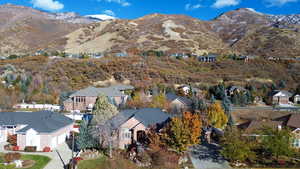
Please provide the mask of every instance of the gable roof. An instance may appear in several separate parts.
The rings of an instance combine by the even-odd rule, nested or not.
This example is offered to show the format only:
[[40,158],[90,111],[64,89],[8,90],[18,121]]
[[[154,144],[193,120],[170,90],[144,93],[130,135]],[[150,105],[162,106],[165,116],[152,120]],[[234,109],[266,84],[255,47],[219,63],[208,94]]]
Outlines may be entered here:
[[291,114],[287,122],[287,126],[289,127],[296,128],[300,128],[300,114],[298,113],[294,113],[296,114]]
[[0,112],[0,125],[28,125],[23,128],[17,131],[18,132],[25,132],[31,128],[40,133],[50,133],[62,128],[73,123],[73,121],[69,118],[61,114],[55,112],[47,111],[41,111],[37,112]]
[[279,91],[281,90],[276,90],[272,92],[272,96],[280,96],[284,97],[282,96],[292,97],[293,95],[293,94],[287,91],[283,90]]
[[184,104],[189,106],[190,105],[192,104],[192,100],[188,99],[187,97],[177,96],[176,94],[172,93],[167,93],[166,96],[167,100],[169,100],[171,102],[175,101],[173,100],[178,100]]
[[70,96],[71,98],[77,96],[81,96],[96,97],[102,94],[109,97],[121,96],[125,96],[126,95],[121,92],[125,90],[130,90],[134,89],[134,87],[130,85],[117,84],[108,87],[102,88],[98,88],[91,86],[88,87],[83,89],[79,90],[71,95]]
[[278,128],[278,126],[282,126],[283,124],[283,122],[281,121],[263,120],[252,120],[243,124],[239,125],[239,129],[240,128],[244,130],[246,134],[257,134],[257,131],[262,129],[266,127],[268,127],[274,129]]
[[162,123],[169,119],[171,116],[165,112],[158,108],[144,108],[140,109],[129,109],[121,111],[118,115],[114,116],[111,120],[107,121],[116,129],[117,128],[133,117],[145,126],[148,127],[148,126],[157,124]]

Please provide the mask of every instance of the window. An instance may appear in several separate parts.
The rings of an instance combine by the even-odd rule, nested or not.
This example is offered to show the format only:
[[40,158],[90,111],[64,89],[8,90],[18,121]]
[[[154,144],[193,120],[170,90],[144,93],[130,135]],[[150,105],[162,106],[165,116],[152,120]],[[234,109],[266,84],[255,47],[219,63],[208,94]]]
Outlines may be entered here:
[[83,96],[78,96],[75,98],[75,102],[78,103],[85,102],[86,100],[87,99]]
[[300,148],[300,139],[294,139],[293,143],[293,147]]
[[122,135],[122,139],[131,139],[131,131],[128,129],[123,129],[122,132],[121,137]]

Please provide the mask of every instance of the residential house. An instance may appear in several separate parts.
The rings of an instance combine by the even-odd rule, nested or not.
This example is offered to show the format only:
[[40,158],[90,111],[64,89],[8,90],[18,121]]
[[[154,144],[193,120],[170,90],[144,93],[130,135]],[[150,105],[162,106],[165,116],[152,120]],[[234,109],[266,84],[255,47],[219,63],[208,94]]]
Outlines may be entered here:
[[217,55],[211,54],[203,56],[198,56],[198,60],[201,62],[216,62],[217,60]]
[[184,53],[173,53],[169,56],[172,58],[181,59],[188,59],[189,57],[189,55]]
[[160,109],[156,108],[145,108],[141,109],[130,109],[124,110],[110,120],[105,123],[112,127],[115,132],[114,137],[114,146],[123,149],[127,148],[130,144],[135,143],[145,143],[147,139],[146,134],[149,128],[153,127],[157,127],[157,129],[162,128],[166,122],[170,119],[170,115]]
[[189,91],[192,91],[192,94],[195,96],[199,96],[200,98],[201,94],[201,90],[198,88],[192,87],[189,85],[183,85],[181,86],[180,86],[176,89],[178,90],[182,90],[185,95],[187,95],[191,92]]
[[108,97],[109,101],[117,106],[121,106],[125,104],[129,96],[127,95],[125,91],[134,89],[134,87],[130,85],[116,84],[118,85],[114,85],[107,87],[101,88],[97,88],[92,86],[79,90],[68,97],[70,98],[63,102],[65,111],[91,111],[94,106],[95,103],[98,96],[102,94]]
[[290,101],[289,101],[292,96],[292,93],[289,92],[284,90],[280,91],[281,90],[276,90],[274,91],[273,91],[271,95],[272,99],[272,104],[277,105],[288,105]]
[[232,96],[235,94],[233,93],[238,93],[245,92],[248,90],[243,87],[239,86],[230,86],[227,90],[227,94],[228,96]]
[[294,138],[293,143],[292,143],[295,148],[300,148],[300,114],[298,113],[293,113],[273,119],[263,120],[252,120],[248,122],[239,125],[238,127],[243,130],[244,130],[244,135],[247,136],[253,136],[258,137],[260,136],[259,131],[260,130],[267,127],[270,128],[281,130],[283,127],[287,128],[291,130]]
[[297,94],[293,96],[293,102],[296,104],[300,104],[300,94]]
[[166,97],[170,104],[170,112],[175,113],[179,113],[185,111],[190,111],[192,108],[192,100],[189,99],[189,98],[181,96],[177,96],[177,95],[172,93],[168,93],[167,92]]
[[73,128],[73,121],[61,114],[55,112],[47,111],[41,111],[39,112],[0,112],[0,142],[6,142],[9,135],[17,135],[17,146],[22,150],[27,146],[35,146],[37,149],[37,151],[42,151],[46,147],[51,147],[49,148],[54,149],[59,145],[65,142],[66,138],[69,137],[70,133]]

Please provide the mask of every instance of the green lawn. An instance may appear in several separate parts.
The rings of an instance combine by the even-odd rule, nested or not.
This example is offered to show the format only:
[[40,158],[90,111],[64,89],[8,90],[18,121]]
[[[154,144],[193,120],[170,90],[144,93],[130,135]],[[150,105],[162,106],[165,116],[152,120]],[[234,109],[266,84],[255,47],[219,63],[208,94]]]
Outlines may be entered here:
[[[22,155],[21,159],[24,160],[33,160],[35,161],[35,165],[29,168],[26,169],[43,169],[51,159],[50,158],[46,156],[36,155]],[[12,165],[8,166],[0,165],[0,169],[14,169],[16,168]],[[2,155],[4,154],[0,154],[0,156]]]

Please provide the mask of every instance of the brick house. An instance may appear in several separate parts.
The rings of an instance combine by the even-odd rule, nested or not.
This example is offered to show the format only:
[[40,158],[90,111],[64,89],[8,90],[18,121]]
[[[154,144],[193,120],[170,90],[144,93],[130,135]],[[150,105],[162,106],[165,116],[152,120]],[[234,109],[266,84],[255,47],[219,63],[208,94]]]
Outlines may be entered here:
[[6,142],[8,136],[17,134],[17,146],[19,146],[21,151],[27,146],[35,146],[37,149],[37,151],[42,151],[44,147],[51,147],[49,148],[54,149],[59,145],[65,142],[66,138],[69,137],[70,133],[73,128],[73,121],[61,114],[55,112],[47,111],[42,111],[38,112],[0,112],[0,142]]
[[160,109],[156,108],[145,108],[141,109],[129,109],[121,111],[121,112],[110,120],[106,122],[108,124],[106,125],[111,125],[116,134],[115,135],[115,140],[114,146],[121,149],[124,149],[129,145],[135,142],[142,143],[144,142],[146,137],[146,133],[149,128],[153,126],[160,128],[170,119],[170,115]]
[[282,90],[283,91],[275,90],[277,91],[273,91],[271,96],[272,98],[272,104],[275,105],[284,105],[289,104],[290,101],[289,101],[292,96],[292,94],[290,92]]
[[108,97],[109,101],[117,106],[120,106],[125,104],[129,96],[127,95],[125,91],[134,89],[134,87],[130,85],[123,85],[119,84],[117,85],[113,85],[108,87],[102,88],[98,88],[91,86],[88,87],[84,89],[77,91],[68,97],[70,98],[63,102],[65,112],[66,111],[76,111],[74,110],[81,111],[88,111],[92,110],[97,98],[100,94],[104,95]]

